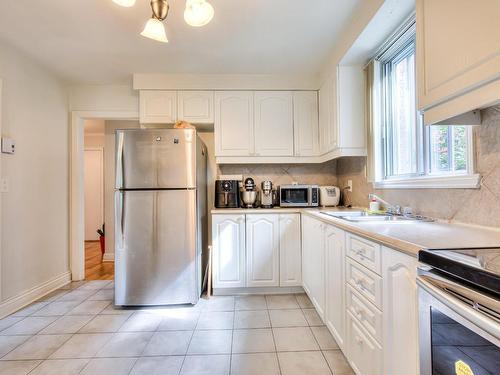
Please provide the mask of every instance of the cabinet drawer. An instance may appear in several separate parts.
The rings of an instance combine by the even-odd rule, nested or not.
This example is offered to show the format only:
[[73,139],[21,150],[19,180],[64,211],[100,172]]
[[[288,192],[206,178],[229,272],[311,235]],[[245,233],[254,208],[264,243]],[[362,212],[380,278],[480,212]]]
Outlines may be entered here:
[[382,350],[379,344],[363,329],[352,315],[348,311],[347,316],[348,358],[351,365],[357,374],[368,375],[378,375],[382,374]]
[[346,257],[346,281],[357,291],[377,307],[381,310],[382,302],[382,281],[381,277],[350,259]]
[[346,292],[346,305],[347,309],[369,333],[371,335],[380,343],[382,342],[382,312],[365,300],[363,296],[356,292],[352,286],[347,285]]
[[381,245],[368,240],[349,233],[347,233],[346,238],[346,254],[353,259],[362,264],[369,269],[376,273],[380,275],[381,273]]

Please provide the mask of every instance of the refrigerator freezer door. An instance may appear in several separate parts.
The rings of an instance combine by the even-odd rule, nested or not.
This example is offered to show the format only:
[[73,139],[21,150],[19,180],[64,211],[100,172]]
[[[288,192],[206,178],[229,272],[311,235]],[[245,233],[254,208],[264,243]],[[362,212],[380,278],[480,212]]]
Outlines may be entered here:
[[196,251],[196,221],[195,217],[196,201],[196,190],[163,190],[159,191],[117,191],[115,197],[116,212],[115,241],[115,305],[125,306],[156,305],[194,303],[198,302],[198,269]]
[[196,132],[192,129],[132,129],[128,130],[118,130],[116,134],[116,189],[133,189],[192,188],[196,186]]

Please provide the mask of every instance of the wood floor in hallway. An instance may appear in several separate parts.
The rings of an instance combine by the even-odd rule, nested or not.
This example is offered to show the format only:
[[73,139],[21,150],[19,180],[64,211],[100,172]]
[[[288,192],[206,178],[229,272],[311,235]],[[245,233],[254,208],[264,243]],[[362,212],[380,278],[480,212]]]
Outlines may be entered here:
[[101,262],[101,256],[100,243],[97,241],[85,241],[85,274],[86,280],[114,280],[114,262]]

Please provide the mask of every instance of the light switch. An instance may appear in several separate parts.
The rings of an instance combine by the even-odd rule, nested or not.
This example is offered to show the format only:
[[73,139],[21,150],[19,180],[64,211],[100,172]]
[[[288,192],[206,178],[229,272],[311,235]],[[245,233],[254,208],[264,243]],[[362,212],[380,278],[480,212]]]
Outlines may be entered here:
[[6,177],[2,177],[0,180],[0,193],[5,193],[9,192],[9,179]]
[[15,152],[15,140],[10,138],[2,138],[1,141],[1,149],[2,153],[10,154],[14,154]]

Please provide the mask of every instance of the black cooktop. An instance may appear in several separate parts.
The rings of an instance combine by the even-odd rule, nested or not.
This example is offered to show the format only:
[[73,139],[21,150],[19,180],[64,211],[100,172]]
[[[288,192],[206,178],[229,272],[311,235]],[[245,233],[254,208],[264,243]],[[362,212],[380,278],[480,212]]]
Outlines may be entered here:
[[467,283],[500,297],[500,246],[493,248],[448,249],[428,249],[419,251],[418,258],[420,262],[430,266],[434,269],[466,282]]

